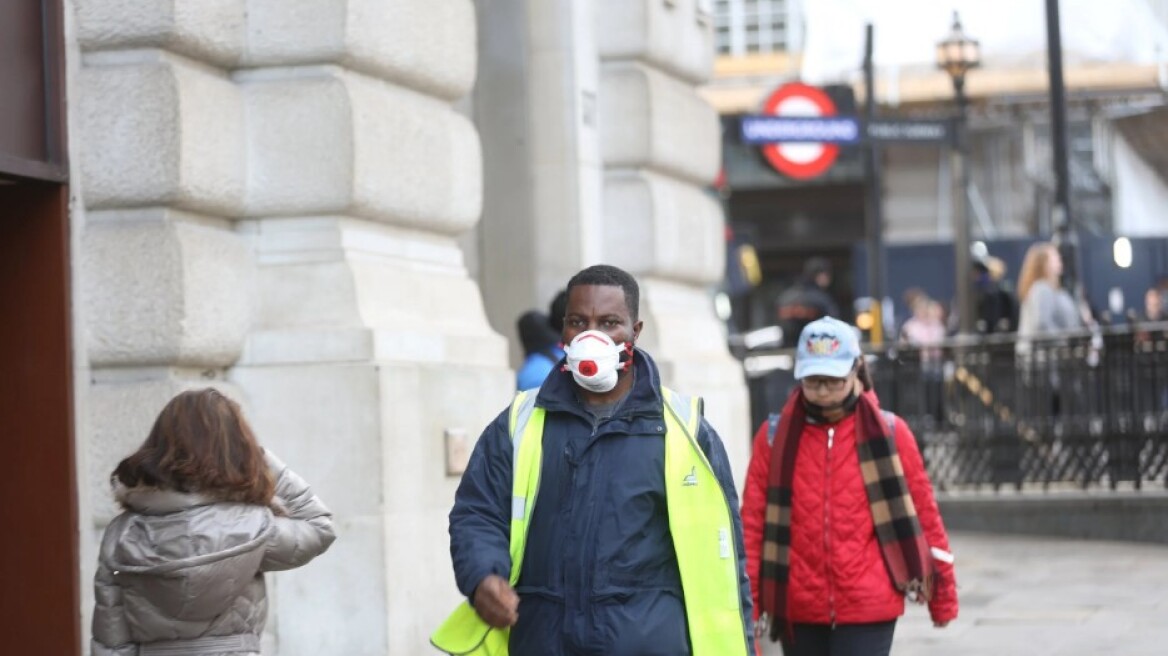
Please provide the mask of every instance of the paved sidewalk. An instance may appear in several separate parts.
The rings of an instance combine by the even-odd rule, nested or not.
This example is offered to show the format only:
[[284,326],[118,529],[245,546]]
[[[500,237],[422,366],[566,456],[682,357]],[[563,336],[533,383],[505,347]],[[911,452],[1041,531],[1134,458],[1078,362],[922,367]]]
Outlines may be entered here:
[[[950,536],[957,567],[960,616],[944,629],[933,628],[925,607],[910,606],[897,624],[892,656],[1168,656],[1168,545],[1103,542],[1071,539],[993,535],[951,531]],[[777,645],[767,645],[763,655],[778,656],[781,652]]]
[[1168,545],[1091,541],[953,532],[950,537],[955,555],[961,608],[959,618],[943,630],[933,628],[924,608],[911,606],[899,623],[892,651],[895,656],[1094,656],[1103,654],[1121,656],[1168,656]]

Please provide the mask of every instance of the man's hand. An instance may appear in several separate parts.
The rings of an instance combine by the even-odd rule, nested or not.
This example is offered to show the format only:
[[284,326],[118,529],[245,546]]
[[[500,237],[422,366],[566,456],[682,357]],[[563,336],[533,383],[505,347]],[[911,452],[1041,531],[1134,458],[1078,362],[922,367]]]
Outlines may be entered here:
[[518,595],[505,579],[493,574],[486,577],[475,589],[473,604],[476,611],[481,618],[493,627],[502,628],[513,626],[517,622],[519,599]]

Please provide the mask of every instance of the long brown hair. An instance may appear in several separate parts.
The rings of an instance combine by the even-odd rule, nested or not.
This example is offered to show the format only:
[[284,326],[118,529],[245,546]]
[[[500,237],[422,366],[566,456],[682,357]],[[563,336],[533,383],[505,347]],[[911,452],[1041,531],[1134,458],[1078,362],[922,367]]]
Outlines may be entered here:
[[120,462],[111,476],[128,487],[149,486],[185,492],[200,492],[222,500],[270,506],[274,490],[274,480],[266,464],[264,455],[238,404],[213,388],[181,392],[162,409],[145,441],[136,452]]
[[1051,242],[1039,242],[1030,246],[1026,254],[1020,271],[1017,291],[1019,301],[1024,301],[1034,283],[1047,277],[1047,269],[1052,253],[1058,253],[1056,248]]

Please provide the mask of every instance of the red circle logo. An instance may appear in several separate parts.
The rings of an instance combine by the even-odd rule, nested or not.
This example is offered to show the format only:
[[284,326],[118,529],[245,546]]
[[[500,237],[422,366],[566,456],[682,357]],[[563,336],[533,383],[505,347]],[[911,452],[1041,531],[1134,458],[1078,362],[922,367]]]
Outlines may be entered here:
[[[763,155],[774,168],[788,177],[802,180],[814,178],[826,172],[835,162],[839,153],[839,145],[823,143],[773,143],[762,146]],[[833,102],[821,89],[800,83],[790,83],[782,86],[768,97],[763,106],[763,114],[779,116],[797,116],[820,117],[836,116],[837,111]]]
[[577,367],[578,372],[585,377],[593,377],[598,371],[598,367],[594,361],[590,360],[580,361]]

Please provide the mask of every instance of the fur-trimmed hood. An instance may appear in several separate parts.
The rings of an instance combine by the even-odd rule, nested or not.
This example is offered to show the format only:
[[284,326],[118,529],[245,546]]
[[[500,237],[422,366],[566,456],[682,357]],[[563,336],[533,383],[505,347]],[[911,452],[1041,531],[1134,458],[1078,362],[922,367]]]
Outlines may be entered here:
[[[200,506],[218,503],[234,503],[215,494],[199,492],[186,492],[145,485],[128,487],[115,476],[111,482],[114,498],[125,510],[150,515],[159,515],[177,512]],[[287,510],[279,497],[273,496],[270,508],[276,516],[287,516]]]
[[210,504],[219,501],[214,496],[200,493],[187,493],[151,486],[140,486],[128,487],[115,477],[112,483],[114,499],[124,508],[131,511],[151,515],[169,514],[198,506]]

